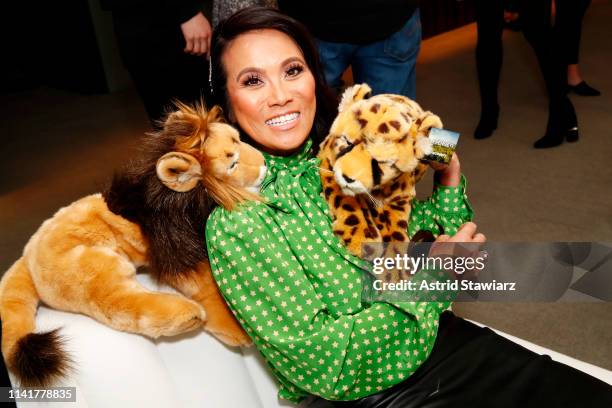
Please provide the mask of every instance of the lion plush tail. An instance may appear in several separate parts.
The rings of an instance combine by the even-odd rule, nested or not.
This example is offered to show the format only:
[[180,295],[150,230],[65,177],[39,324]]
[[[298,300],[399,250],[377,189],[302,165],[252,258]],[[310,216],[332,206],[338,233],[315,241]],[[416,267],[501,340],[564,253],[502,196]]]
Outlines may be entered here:
[[2,351],[7,367],[16,377],[19,381],[21,386],[48,386],[60,377],[66,375],[70,367],[70,361],[63,347],[63,340],[57,330],[41,333],[34,333],[36,311],[40,299],[32,280],[25,261],[22,257],[5,273],[0,284],[0,316],[2,327]]

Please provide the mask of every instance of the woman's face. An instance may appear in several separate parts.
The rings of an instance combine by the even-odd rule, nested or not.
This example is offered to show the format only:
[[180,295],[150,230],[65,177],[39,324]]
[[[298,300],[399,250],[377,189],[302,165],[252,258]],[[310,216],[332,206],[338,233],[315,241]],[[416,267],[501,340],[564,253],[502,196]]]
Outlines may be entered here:
[[232,117],[244,132],[256,142],[262,150],[273,154],[286,155],[298,150],[307,138],[313,125],[316,108],[315,85],[314,78],[305,61],[301,50],[289,36],[276,30],[266,29],[244,33],[234,39],[228,46],[222,56],[222,61],[227,77],[227,90]]

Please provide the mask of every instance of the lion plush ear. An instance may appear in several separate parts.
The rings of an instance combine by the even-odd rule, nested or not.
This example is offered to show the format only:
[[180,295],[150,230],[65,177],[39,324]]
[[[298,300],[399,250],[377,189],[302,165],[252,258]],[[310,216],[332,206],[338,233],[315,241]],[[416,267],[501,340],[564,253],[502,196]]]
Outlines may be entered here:
[[355,85],[346,89],[342,96],[341,101],[338,108],[339,113],[349,106],[358,101],[369,98],[373,92],[367,83]]
[[161,157],[157,162],[156,167],[157,176],[164,185],[173,190],[179,192],[186,192],[191,190],[196,187],[197,183],[201,180],[202,174],[201,164],[193,156],[180,152],[170,152]]
[[210,123],[227,123],[221,107],[217,105],[216,105],[212,107],[208,113],[207,118],[207,122]]

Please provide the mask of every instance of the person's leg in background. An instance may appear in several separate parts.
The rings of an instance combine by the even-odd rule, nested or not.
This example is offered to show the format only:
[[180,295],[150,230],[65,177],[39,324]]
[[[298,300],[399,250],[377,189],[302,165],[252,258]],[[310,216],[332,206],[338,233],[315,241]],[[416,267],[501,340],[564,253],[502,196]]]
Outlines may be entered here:
[[568,90],[582,96],[599,96],[601,93],[587,84],[582,77],[578,66],[582,26],[582,21],[587,9],[590,6],[591,0],[555,0],[556,10],[555,26],[561,36],[561,40],[564,45],[565,57],[565,61],[567,64],[567,76]]
[[559,145],[566,140],[571,142],[578,141],[578,126],[575,110],[566,93],[567,75],[567,66],[564,61],[563,45],[559,35],[552,25],[552,0],[520,0],[519,5],[519,12],[523,34],[535,52],[541,71],[545,81],[549,97],[549,115],[545,135],[534,143],[534,148],[547,148]]
[[420,13],[417,8],[412,15],[400,30],[383,40],[359,47],[352,62],[353,75],[355,83],[368,83],[375,94],[386,93],[400,94],[416,100],[416,60],[420,49],[421,37],[421,30]]
[[476,64],[480,91],[481,105],[481,114],[479,122],[474,132],[474,138],[479,139],[490,137],[497,127],[499,114],[498,87],[503,58],[502,36],[504,25],[504,2],[500,0],[476,0],[477,43],[476,50]]
[[357,46],[352,44],[332,42],[316,39],[316,41],[325,78],[328,86],[333,89],[336,94],[340,95],[343,86],[342,77],[343,74],[351,63],[352,58]]
[[158,121],[164,118],[166,112],[174,99],[187,103],[197,102],[206,88],[207,72],[207,64],[204,57],[187,54],[183,50],[185,46],[185,41],[179,25],[165,22],[162,17],[156,15],[146,16],[121,15],[113,12],[115,30],[120,54],[125,65],[143,102],[146,111],[152,126],[156,129]]

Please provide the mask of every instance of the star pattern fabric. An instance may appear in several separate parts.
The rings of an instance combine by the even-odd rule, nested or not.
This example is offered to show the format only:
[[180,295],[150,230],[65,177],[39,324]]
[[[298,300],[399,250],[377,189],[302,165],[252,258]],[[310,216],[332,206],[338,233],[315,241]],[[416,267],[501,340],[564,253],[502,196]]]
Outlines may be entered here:
[[[311,394],[332,400],[353,400],[381,391],[398,383],[410,376],[428,356],[436,338],[439,314],[450,306],[450,302],[362,302],[362,272],[370,268],[366,262],[350,254],[339,239],[333,234],[331,216],[322,191],[318,168],[319,160],[311,156],[312,143],[309,139],[299,152],[284,158],[265,154],[268,172],[260,193],[268,200],[264,203],[247,203],[230,212],[218,207],[209,217],[206,227],[207,245],[214,278],[230,308],[264,357],[280,384],[279,397],[296,402]],[[472,211],[465,194],[464,178],[457,188],[436,186],[430,200],[414,201],[409,227],[410,236],[420,229],[428,229],[436,235],[442,231],[453,235],[459,226],[472,218]]]

